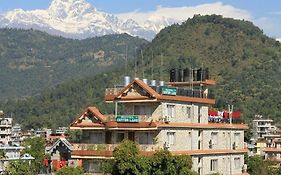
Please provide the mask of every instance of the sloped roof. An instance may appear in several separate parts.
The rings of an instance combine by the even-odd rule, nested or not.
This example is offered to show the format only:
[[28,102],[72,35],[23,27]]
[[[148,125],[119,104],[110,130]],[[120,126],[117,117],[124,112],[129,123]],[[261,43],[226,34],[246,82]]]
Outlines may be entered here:
[[117,98],[120,98],[123,93],[125,93],[132,88],[134,84],[136,84],[142,88],[144,90],[152,97],[155,97],[160,95],[153,89],[142,81],[141,80],[137,80],[137,79],[135,80],[129,84],[122,90],[117,94]]
[[47,148],[46,147],[46,151],[52,153],[53,151],[56,147],[57,146],[61,143],[67,147],[69,151],[70,150],[71,151],[72,150],[72,146],[71,145],[69,141],[68,143],[68,140],[64,138],[61,138],[57,140],[51,147]]
[[101,113],[98,109],[99,108],[93,107],[89,107],[81,113],[70,125],[71,126],[77,125],[77,126],[82,124],[78,123],[85,117],[84,115],[90,112],[94,115],[94,117],[100,121],[101,122],[96,124],[99,125],[105,123],[107,119],[107,117],[102,114]]
[[[110,101],[119,100],[124,101],[143,100],[147,100],[152,101],[150,100],[159,101],[174,101],[191,102],[198,103],[215,104],[215,100],[213,99],[202,98],[186,96],[182,96],[178,95],[174,96],[168,95],[164,95],[160,94],[153,89],[148,85],[143,82],[144,81],[139,80],[135,80],[121,90],[116,96],[110,96],[110,98],[106,98],[106,101]],[[134,85],[138,85],[140,87],[150,95],[148,96],[122,96],[123,94],[128,92]]]

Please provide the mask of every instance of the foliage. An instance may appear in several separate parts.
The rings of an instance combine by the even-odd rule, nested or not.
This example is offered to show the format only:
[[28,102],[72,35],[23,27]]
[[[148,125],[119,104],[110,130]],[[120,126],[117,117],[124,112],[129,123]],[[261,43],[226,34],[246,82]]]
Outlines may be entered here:
[[135,51],[135,47],[137,47],[148,42],[145,40],[130,36],[126,34],[106,35],[108,36],[97,37],[81,40],[73,39],[69,39],[49,35],[43,32],[33,30],[11,29],[0,29],[0,83],[0,89],[1,99],[9,97],[23,97],[40,93],[43,89],[53,87],[53,86],[65,81],[83,77],[89,75],[93,76],[98,73],[108,70],[113,70],[121,64],[124,65],[124,59],[126,56],[126,45],[127,47],[127,55],[128,59],[132,59]]
[[255,175],[257,174],[262,175],[269,175],[270,173],[270,168],[269,170],[270,162],[264,161],[263,158],[257,155],[254,156],[250,157],[247,159],[245,159],[245,164],[249,165],[248,166],[248,173],[251,175]]
[[145,168],[137,168],[144,166],[138,161],[139,151],[137,145],[133,142],[128,140],[124,140],[120,145],[114,149],[113,154],[115,161],[112,174],[125,175],[138,175],[145,174],[147,173],[140,171]]
[[114,175],[173,175],[196,175],[196,172],[191,171],[192,161],[190,156],[180,155],[182,156],[172,156],[170,152],[166,150],[161,150],[157,152],[152,156],[148,157],[142,156],[139,154],[139,150],[137,145],[133,141],[125,140],[113,151],[114,160],[106,161],[102,163],[102,168],[101,168],[104,173],[110,173]]
[[36,171],[34,172],[38,172],[42,169],[43,165],[43,161],[45,154],[45,139],[41,137],[35,137],[33,138],[28,138],[24,140],[23,145],[26,148],[23,150],[23,154],[26,153],[30,154],[31,156],[35,158],[36,159],[32,161],[30,167]]
[[84,171],[83,170],[81,167],[69,167],[67,166],[62,168],[54,174],[58,175],[82,175]]
[[16,160],[18,161],[9,161],[8,167],[5,170],[4,175],[34,175],[36,171],[32,166],[30,166],[28,161],[20,160]]

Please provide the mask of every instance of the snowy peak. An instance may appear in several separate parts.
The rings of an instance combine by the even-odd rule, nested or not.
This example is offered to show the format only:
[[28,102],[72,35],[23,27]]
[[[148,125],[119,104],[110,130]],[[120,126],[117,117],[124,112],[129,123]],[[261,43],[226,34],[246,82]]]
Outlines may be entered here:
[[75,17],[82,16],[85,14],[97,11],[91,5],[84,0],[53,0],[47,11],[48,11],[49,15],[60,19],[71,18]]
[[[63,36],[63,37],[83,39],[85,38],[110,34],[121,33],[127,33],[133,36],[138,36],[150,40],[154,37],[157,31],[155,30],[156,26],[152,24],[146,25],[141,25],[135,21],[131,19],[121,19],[115,15],[102,12],[97,10],[89,3],[85,0],[53,0],[50,5],[47,9],[25,11],[21,9],[17,9],[0,14],[0,27],[20,28],[27,29],[33,28],[39,30],[44,31],[50,34]],[[162,20],[161,24],[164,22]]]

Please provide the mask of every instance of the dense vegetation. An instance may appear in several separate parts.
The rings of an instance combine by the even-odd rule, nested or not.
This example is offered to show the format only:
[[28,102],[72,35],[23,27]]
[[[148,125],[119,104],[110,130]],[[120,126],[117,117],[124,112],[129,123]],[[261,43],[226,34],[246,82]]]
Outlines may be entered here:
[[198,175],[191,170],[192,165],[192,161],[190,156],[186,155],[173,156],[168,150],[161,150],[157,151],[154,155],[150,156],[143,156],[141,155],[137,145],[133,142],[128,140],[124,140],[121,144],[116,147],[113,152],[114,160],[105,161],[102,166],[102,169],[105,174],[120,175]]
[[[234,110],[241,110],[245,119],[249,121],[256,114],[260,114],[274,119],[280,121],[279,117],[281,109],[281,93],[280,89],[281,81],[281,48],[280,43],[264,35],[262,31],[249,22],[225,18],[219,16],[213,15],[211,16],[196,16],[180,25],[177,24],[166,28],[159,33],[152,42],[148,44],[140,50],[137,51],[137,60],[129,62],[130,72],[130,76],[138,76],[139,78],[158,79],[168,80],[169,69],[175,67],[198,67],[200,66],[209,67],[212,78],[217,81],[217,85],[211,89],[217,101],[215,108],[226,108],[226,105],[230,103],[234,105]],[[105,88],[113,86],[122,82],[122,76],[125,75],[125,70],[121,65],[118,70],[108,72],[104,72],[96,76],[90,76],[80,79],[71,80],[43,92],[40,95],[22,100],[17,99],[7,100],[0,104],[0,109],[4,109],[7,112],[13,112],[17,121],[22,123],[26,128],[43,126],[54,127],[63,125],[66,126],[84,108],[90,105],[94,105],[99,107],[103,113],[111,113],[115,107],[109,105],[105,105],[103,101]],[[134,67],[138,67],[136,73]]]
[[37,94],[42,91],[42,89],[51,87],[64,81],[83,77],[87,75],[94,75],[108,70],[112,70],[120,64],[124,64],[125,57],[127,52],[128,59],[133,59],[135,52],[135,48],[147,43],[147,41],[125,34],[119,35],[110,35],[101,37],[97,37],[83,40],[75,40],[52,36],[42,32],[30,30],[6,29],[0,29],[0,84],[0,100],[9,97],[19,97]]

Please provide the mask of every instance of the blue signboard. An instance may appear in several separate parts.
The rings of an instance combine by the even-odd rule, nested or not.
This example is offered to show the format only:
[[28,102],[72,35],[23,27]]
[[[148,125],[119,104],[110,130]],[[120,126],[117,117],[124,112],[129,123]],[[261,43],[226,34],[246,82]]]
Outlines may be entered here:
[[177,88],[173,87],[162,87],[162,94],[165,95],[171,95],[176,96],[177,94]]

